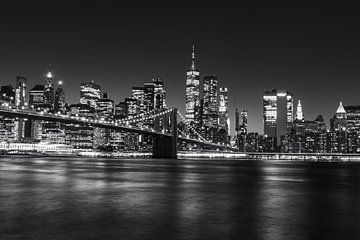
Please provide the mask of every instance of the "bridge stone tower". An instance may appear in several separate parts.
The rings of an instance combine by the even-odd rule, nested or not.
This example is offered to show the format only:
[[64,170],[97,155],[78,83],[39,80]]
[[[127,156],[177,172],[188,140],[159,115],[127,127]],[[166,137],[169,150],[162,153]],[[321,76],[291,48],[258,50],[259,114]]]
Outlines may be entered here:
[[169,134],[169,136],[161,135],[154,135],[153,140],[153,158],[162,158],[177,159],[177,137],[178,139],[177,131],[177,109],[173,108],[169,113],[155,117],[154,126],[154,131],[162,131],[165,133]]

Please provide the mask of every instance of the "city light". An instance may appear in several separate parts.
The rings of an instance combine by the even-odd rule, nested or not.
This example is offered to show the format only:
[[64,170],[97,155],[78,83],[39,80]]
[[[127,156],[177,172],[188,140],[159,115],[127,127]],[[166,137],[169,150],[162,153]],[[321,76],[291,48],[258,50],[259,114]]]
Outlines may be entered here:
[[[125,98],[123,102],[116,104],[109,97],[109,92],[102,93],[101,86],[93,81],[80,83],[80,103],[66,104],[62,80],[58,80],[58,85],[56,90],[53,81],[53,74],[48,72],[44,81],[44,85],[36,85],[29,91],[30,97],[26,96],[27,79],[23,77],[16,77],[16,88],[2,88],[0,93],[1,107],[1,114],[8,114],[13,113],[13,119],[0,121],[7,130],[0,132],[0,141],[23,142],[25,139],[38,142],[45,141],[66,144],[79,148],[87,148],[96,149],[104,145],[116,148],[126,140],[124,148],[135,149],[141,148],[149,150],[149,146],[135,146],[132,142],[151,143],[150,139],[157,135],[170,136],[174,137],[176,131],[180,133],[176,137],[181,143],[181,149],[204,149],[208,148],[219,151],[263,152],[316,153],[336,152],[341,153],[360,153],[360,143],[356,140],[360,132],[360,106],[344,106],[341,101],[328,130],[321,114],[314,120],[305,120],[302,105],[299,100],[294,114],[294,95],[286,89],[276,89],[264,92],[263,97],[264,133],[248,132],[248,111],[236,112],[235,127],[235,135],[231,134],[230,127],[228,87],[218,87],[219,82],[216,75],[204,76],[202,93],[200,93],[200,75],[195,65],[195,53],[193,49],[192,56],[192,64],[186,78],[186,89],[185,116],[173,107],[166,107],[165,101],[166,93],[163,79],[155,78],[150,82],[146,82],[143,87],[132,87],[131,97]],[[23,119],[28,128],[26,134],[32,133],[32,136],[25,136],[25,123],[18,123],[19,119]],[[176,110],[175,119],[172,114]],[[177,130],[173,131],[175,123]],[[151,138],[144,138],[148,134]],[[136,141],[140,138],[145,141]],[[38,118],[34,122],[32,118]]]

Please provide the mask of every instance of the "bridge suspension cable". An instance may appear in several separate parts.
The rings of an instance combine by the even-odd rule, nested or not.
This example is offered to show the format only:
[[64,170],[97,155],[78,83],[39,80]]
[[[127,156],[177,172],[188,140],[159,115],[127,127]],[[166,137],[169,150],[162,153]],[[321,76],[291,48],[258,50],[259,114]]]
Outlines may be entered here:
[[178,114],[180,117],[184,122],[187,127],[188,127],[198,136],[199,140],[201,140],[205,142],[208,142],[202,135],[195,130],[185,118],[178,110]]
[[[194,129],[194,127],[190,125],[190,124],[180,112],[178,110],[178,114],[183,121],[187,127],[189,127],[197,136],[198,134],[198,138],[200,141],[210,145],[219,146],[223,147],[226,146],[231,148],[231,145],[229,144],[225,145],[225,144],[223,145],[217,144],[209,141],[204,138],[199,132]],[[187,135],[183,132],[180,130],[178,131],[187,137]]]

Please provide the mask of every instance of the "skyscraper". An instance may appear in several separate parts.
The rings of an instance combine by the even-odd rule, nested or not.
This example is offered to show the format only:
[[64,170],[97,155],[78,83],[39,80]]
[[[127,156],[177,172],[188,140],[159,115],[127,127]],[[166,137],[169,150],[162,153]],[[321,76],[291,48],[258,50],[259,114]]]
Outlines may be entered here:
[[[26,87],[27,79],[23,77],[18,76],[16,77],[15,96],[15,105],[17,108],[24,109],[27,107],[26,94]],[[15,121],[15,127],[16,139],[19,141],[23,141],[25,137],[25,124],[26,120],[22,118],[21,118]]]
[[[13,142],[16,140],[15,135],[15,121],[13,118],[2,116],[0,116],[0,142]],[[10,85],[6,86],[1,86],[0,93],[0,106],[8,107],[15,104],[15,92],[14,88]]]
[[98,115],[106,120],[112,120],[114,115],[114,101],[109,98],[109,94],[105,92],[104,94],[103,92],[103,98],[102,98],[98,100],[98,104],[97,111]]
[[219,115],[218,122],[219,120],[218,126],[218,130],[216,143],[217,142],[225,144],[229,143],[230,129],[230,120],[228,114],[228,89],[226,88],[219,88],[219,105],[218,109]]
[[230,129],[230,125],[228,113],[228,89],[223,87],[219,89],[219,109],[218,107],[219,115],[219,128],[221,129],[225,129],[228,133],[228,135],[230,135],[229,131]]
[[344,106],[344,108],[346,112],[346,119],[347,123],[346,126],[347,134],[348,152],[355,153],[359,153],[360,151],[360,106]]
[[54,108],[55,112],[59,112],[63,114],[64,114],[66,110],[65,101],[65,93],[63,88],[62,85],[63,84],[62,81],[59,81],[58,83],[58,87],[55,93],[55,95]]
[[160,78],[155,78],[153,79],[154,89],[154,104],[155,109],[161,109],[166,107],[166,92],[164,88],[164,83],[162,79]]
[[45,107],[49,109],[49,110],[53,110],[54,106],[54,100],[55,96],[54,89],[53,76],[51,72],[47,72],[49,73],[46,75],[44,91],[44,103]]
[[241,119],[241,123],[239,123],[239,113],[237,109],[236,110],[236,121],[237,127],[236,125],[237,139],[237,144],[240,151],[246,151],[247,139],[248,130],[247,132],[248,115],[248,111],[247,110],[243,110],[240,115]]
[[146,108],[146,111],[150,111],[154,109],[155,105],[155,96],[154,94],[155,86],[153,82],[146,82],[148,83],[144,83],[144,96]]
[[248,112],[247,110],[243,110],[241,113],[241,122],[240,129],[239,129],[241,133],[241,134],[246,135],[247,133],[248,116]]
[[127,117],[132,118],[139,114],[139,101],[137,99],[131,98],[125,98],[125,102],[127,106]]
[[218,129],[219,114],[218,95],[218,81],[216,76],[205,76],[203,86],[203,107],[202,111],[203,111],[202,119],[204,127],[205,139],[210,141],[214,141],[214,136]]
[[132,87],[131,99],[132,98],[138,100],[139,108],[139,112],[141,113],[145,113],[147,110],[147,102],[145,100],[145,88],[143,87]]
[[197,112],[199,108],[200,110],[200,74],[198,70],[196,69],[195,64],[195,50],[193,45],[192,58],[192,62],[190,70],[187,72],[186,89],[186,118],[187,122],[191,123],[192,122],[197,123],[197,117],[198,113]]
[[26,85],[27,81],[26,78],[18,76],[17,76],[16,80],[15,95],[15,105],[19,108],[24,108],[27,106],[26,95]]
[[[105,92],[104,92],[102,98],[98,100],[97,105],[96,113],[100,120],[111,121],[114,119],[114,101],[110,99],[110,97],[109,93]],[[109,146],[111,137],[112,130],[103,128],[96,128],[98,127],[94,128],[94,146],[102,148],[106,146]]]
[[[65,95],[64,91],[62,87],[62,83],[60,80],[55,94],[55,86],[53,80],[53,76],[51,72],[49,72],[46,77],[44,92],[44,108],[50,111],[54,111],[58,112],[65,113],[66,109],[65,108]],[[42,131],[41,136],[43,141],[50,143],[65,143],[66,139],[65,138],[65,125],[59,122],[49,121],[42,121]]]
[[[29,105],[30,109],[33,109],[37,111],[40,111],[44,109],[44,92],[45,86],[43,85],[35,85],[29,92]],[[30,120],[30,128],[31,134],[30,132],[30,137],[32,141],[39,141],[42,139],[43,127],[43,122],[39,120]]]
[[40,110],[42,107],[44,103],[44,85],[35,85],[29,92],[29,107],[32,109]]
[[239,133],[240,127],[240,115],[237,107],[235,113],[235,132],[238,136]]
[[266,91],[263,96],[263,107],[264,129],[264,135],[271,137],[276,137],[278,147],[281,142],[281,137],[286,136],[288,129],[293,121],[293,96],[290,92],[285,89],[275,89],[272,91]]
[[328,151],[333,152],[339,152],[360,153],[360,106],[343,106],[341,101],[334,117],[330,121],[330,129],[328,143]]
[[91,82],[87,82],[83,83],[80,84],[80,103],[82,104],[86,104],[95,109],[96,109],[98,100],[101,98],[101,89],[100,85],[94,83],[96,82],[92,81]]

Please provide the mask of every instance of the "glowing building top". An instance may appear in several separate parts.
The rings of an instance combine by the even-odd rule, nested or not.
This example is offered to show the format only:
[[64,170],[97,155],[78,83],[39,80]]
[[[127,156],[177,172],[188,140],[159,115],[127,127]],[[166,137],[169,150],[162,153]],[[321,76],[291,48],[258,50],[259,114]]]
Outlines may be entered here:
[[336,112],[338,114],[346,114],[346,112],[341,101],[340,100],[339,106]]
[[46,77],[50,79],[54,77],[53,76],[51,72],[49,71],[46,76]]
[[302,108],[301,102],[299,99],[298,101],[296,115],[296,120],[301,121],[305,120],[304,119],[304,116]]

